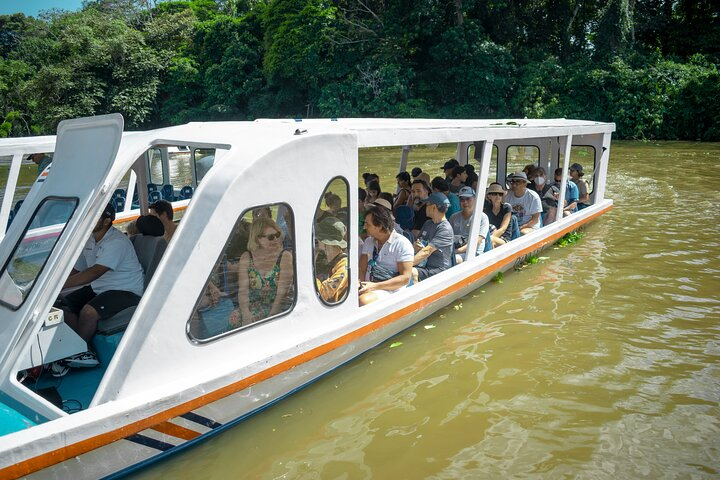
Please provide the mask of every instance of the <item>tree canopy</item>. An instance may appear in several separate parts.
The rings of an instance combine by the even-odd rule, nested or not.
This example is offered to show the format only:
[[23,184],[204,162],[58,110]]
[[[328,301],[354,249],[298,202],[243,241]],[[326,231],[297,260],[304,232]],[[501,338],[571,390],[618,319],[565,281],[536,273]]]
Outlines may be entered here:
[[36,19],[19,14],[0,16],[0,137],[52,133],[61,119],[114,112],[123,113],[129,128],[151,128],[190,121],[248,119],[263,117],[327,117],[356,116],[478,118],[563,117],[616,122],[620,138],[720,140],[720,7],[712,0],[534,0],[526,3],[501,0],[227,0],[87,0],[79,12],[48,11]]

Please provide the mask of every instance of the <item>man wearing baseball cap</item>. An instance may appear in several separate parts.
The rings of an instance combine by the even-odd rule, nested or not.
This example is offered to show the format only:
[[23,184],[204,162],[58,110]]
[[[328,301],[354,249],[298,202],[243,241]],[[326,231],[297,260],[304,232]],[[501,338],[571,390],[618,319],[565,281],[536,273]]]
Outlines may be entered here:
[[532,232],[540,228],[540,216],[542,212],[542,205],[539,195],[534,191],[527,189],[528,182],[527,175],[523,172],[517,172],[508,176],[507,180],[510,185],[511,191],[506,198],[506,202],[510,204],[514,214],[517,218],[521,234],[524,235]]
[[143,270],[130,239],[112,225],[115,218],[115,210],[112,204],[108,204],[96,224],[82,254],[65,283],[63,288],[83,286],[60,298],[58,303],[64,311],[64,321],[89,344],[87,351],[60,361],[56,368],[69,367],[93,367],[99,363],[95,354],[89,347],[90,341],[95,333],[99,320],[111,317],[124,309],[138,304],[144,288]]
[[[471,187],[465,186],[459,190],[458,195],[460,200],[461,210],[450,217],[449,221],[453,230],[456,259],[456,264],[466,260],[466,255],[468,246],[468,242],[475,206],[475,192]],[[488,216],[482,211],[479,216],[480,224],[478,234],[477,254],[481,253],[484,248],[489,229],[489,223]]]
[[423,280],[452,266],[453,231],[445,216],[450,203],[444,193],[434,192],[426,199],[426,213],[430,219],[424,223],[414,247],[415,253],[413,264],[413,278],[415,282]]

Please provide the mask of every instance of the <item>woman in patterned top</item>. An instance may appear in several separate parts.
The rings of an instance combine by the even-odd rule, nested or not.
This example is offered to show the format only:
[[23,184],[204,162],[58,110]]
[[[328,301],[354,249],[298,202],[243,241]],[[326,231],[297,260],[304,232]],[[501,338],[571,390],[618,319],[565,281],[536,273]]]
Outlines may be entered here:
[[241,256],[238,266],[238,281],[239,285],[238,300],[242,325],[246,325],[279,314],[289,307],[293,299],[289,298],[294,276],[292,252],[283,249],[282,231],[273,219],[261,217],[254,220],[251,226],[248,242],[248,251]]

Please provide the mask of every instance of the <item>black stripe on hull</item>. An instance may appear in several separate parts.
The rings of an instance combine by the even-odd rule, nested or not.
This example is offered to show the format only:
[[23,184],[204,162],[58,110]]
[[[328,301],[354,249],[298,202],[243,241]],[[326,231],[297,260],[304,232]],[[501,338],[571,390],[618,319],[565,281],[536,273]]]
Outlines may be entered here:
[[223,425],[213,420],[195,413],[191,411],[184,414],[180,415],[180,417],[211,429],[215,429],[220,427]]

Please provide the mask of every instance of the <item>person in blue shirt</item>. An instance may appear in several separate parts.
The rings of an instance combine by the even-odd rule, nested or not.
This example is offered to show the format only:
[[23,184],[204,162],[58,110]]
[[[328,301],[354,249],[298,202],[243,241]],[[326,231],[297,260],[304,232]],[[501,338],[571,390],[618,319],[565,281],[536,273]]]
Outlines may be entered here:
[[[568,178],[566,183],[565,196],[565,204],[563,208],[563,217],[578,211],[578,206],[579,192],[576,184]],[[562,178],[563,168],[557,168],[554,173],[555,184],[559,190],[562,183]]]

